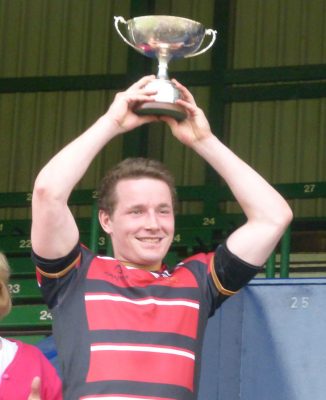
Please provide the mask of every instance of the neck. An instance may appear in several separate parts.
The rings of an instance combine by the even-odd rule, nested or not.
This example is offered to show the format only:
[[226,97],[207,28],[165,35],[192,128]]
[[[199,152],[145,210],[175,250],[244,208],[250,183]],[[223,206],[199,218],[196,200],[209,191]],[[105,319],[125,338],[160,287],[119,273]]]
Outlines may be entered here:
[[149,271],[155,272],[160,270],[162,265],[162,263],[153,265],[144,265],[140,264],[132,263],[128,261],[122,260],[118,260],[122,265],[136,268]]

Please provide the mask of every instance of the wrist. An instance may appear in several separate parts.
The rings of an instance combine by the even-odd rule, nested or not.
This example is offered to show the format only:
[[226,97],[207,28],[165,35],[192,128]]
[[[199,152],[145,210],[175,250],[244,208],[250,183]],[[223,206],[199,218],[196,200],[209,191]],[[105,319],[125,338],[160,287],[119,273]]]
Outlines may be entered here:
[[96,125],[98,125],[100,129],[104,131],[107,135],[109,139],[114,137],[121,133],[122,133],[122,129],[117,120],[110,115],[104,114],[97,120]]
[[217,137],[210,131],[205,134],[202,134],[201,137],[200,137],[193,141],[191,147],[196,151],[200,151],[201,149],[210,148],[210,147],[215,145],[216,141],[218,141]]

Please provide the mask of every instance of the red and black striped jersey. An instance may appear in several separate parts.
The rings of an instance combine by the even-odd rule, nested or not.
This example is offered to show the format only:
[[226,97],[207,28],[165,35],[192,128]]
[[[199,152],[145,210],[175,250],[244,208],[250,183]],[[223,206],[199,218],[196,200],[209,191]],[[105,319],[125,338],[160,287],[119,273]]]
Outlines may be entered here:
[[202,343],[207,320],[225,299],[241,288],[257,273],[258,269],[240,260],[229,252],[225,245],[219,246],[215,253],[198,254],[183,261],[172,269],[165,266],[158,273],[124,265],[114,258],[97,256],[81,245],[77,245],[70,255],[62,259],[49,261],[33,255],[44,298],[53,313],[53,331],[62,368],[65,394],[65,399],[102,400],[195,400],[197,396]]

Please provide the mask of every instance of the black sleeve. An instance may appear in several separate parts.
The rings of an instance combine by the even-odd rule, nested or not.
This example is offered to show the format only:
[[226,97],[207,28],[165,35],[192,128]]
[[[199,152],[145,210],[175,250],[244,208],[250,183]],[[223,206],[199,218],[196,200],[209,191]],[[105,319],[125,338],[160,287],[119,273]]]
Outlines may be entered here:
[[68,255],[60,258],[54,259],[46,259],[39,256],[32,250],[31,255],[32,260],[35,265],[42,271],[49,274],[54,274],[59,273],[64,270],[68,267],[75,262],[81,252],[80,243],[77,243],[76,245]]
[[247,284],[256,274],[262,270],[262,267],[254,266],[242,260],[232,253],[230,252],[225,243],[218,247],[215,253],[214,262],[214,268],[219,282],[222,287],[228,291],[235,292],[237,291]]

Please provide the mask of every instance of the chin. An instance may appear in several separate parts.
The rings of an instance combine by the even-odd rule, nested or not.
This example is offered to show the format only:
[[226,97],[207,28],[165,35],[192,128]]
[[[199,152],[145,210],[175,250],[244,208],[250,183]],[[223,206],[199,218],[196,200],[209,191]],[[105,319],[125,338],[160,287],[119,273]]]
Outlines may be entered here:
[[154,263],[158,263],[162,261],[165,256],[166,253],[165,252],[161,250],[156,248],[157,249],[142,249],[142,251],[140,252],[138,252],[139,257],[138,258],[143,260],[145,262],[150,264]]
[[142,263],[147,266],[151,266],[155,265],[163,263],[162,262],[162,260],[157,258],[145,258]]
[[142,257],[142,261],[141,263],[145,266],[151,266],[159,264],[163,263],[162,262],[164,257],[158,257],[157,252],[154,257]]

